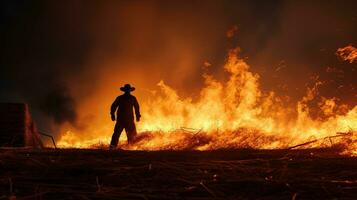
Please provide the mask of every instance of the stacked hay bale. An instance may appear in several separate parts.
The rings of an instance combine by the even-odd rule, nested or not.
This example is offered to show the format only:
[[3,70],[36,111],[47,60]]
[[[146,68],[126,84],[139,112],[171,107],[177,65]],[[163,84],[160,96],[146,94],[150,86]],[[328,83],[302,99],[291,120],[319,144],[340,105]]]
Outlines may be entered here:
[[0,147],[25,147],[42,148],[43,146],[39,136],[39,134],[35,124],[30,115],[28,105],[20,103],[0,103]]

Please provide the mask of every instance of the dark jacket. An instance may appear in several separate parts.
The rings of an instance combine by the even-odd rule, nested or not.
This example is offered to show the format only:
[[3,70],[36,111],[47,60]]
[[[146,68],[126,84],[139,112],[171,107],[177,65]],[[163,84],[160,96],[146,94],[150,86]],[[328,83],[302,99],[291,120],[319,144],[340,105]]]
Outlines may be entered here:
[[125,94],[118,96],[113,103],[111,107],[111,116],[112,114],[112,117],[117,109],[117,116],[116,120],[119,122],[130,122],[134,121],[133,108],[135,109],[135,113],[137,121],[141,116],[140,114],[139,105],[136,98],[129,93],[125,93]]

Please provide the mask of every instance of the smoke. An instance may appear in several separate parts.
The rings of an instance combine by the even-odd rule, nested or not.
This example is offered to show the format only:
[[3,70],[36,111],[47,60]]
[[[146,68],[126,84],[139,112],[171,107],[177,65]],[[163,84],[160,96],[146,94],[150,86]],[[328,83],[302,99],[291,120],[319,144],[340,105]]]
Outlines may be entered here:
[[[137,88],[135,94],[141,102],[149,100],[150,95],[158,89],[156,85],[161,79],[184,95],[195,97],[203,84],[202,69],[205,63],[209,63],[208,70],[219,79],[227,78],[221,67],[228,49],[238,44],[242,50],[242,55],[252,67],[253,71],[261,75],[263,89],[273,90],[297,100],[305,93],[306,83],[318,74],[320,79],[333,80],[327,83],[326,95],[338,96],[352,102],[356,91],[350,87],[356,85],[356,72],[335,57],[335,50],[350,43],[357,44],[356,37],[357,31],[355,25],[357,7],[355,1],[345,1],[342,6],[339,1],[298,1],[204,1],[63,1],[59,2],[39,1],[1,1],[1,80],[0,95],[1,101],[27,101],[37,116],[36,121],[46,127],[48,120],[57,124],[69,124],[83,126],[96,120],[109,122],[108,114],[109,106],[123,84],[130,83]],[[344,71],[343,76],[325,71],[329,67]],[[227,38],[227,32],[233,27],[237,27],[233,35]],[[346,90],[337,90],[342,84]]]
[[70,122],[74,124],[76,120],[77,114],[75,110],[76,109],[75,104],[73,97],[68,94],[68,90],[64,88],[59,87],[57,88],[51,88],[51,89],[40,101],[39,108],[48,115],[53,117],[53,118],[55,122],[60,124],[66,122],[66,121]]
[[[0,88],[0,93],[1,101],[12,102],[22,102],[29,103],[32,110],[41,129],[50,129],[52,125],[61,124],[67,122],[75,124],[77,119],[76,106],[76,102],[71,92],[67,81],[70,74],[76,74],[84,68],[83,62],[86,58],[87,48],[89,44],[85,41],[85,34],[81,30],[81,26],[79,22],[72,21],[71,23],[66,23],[59,12],[53,12],[54,8],[44,2],[10,1],[2,1],[1,6],[2,11],[1,20],[1,75],[2,84]],[[68,15],[73,13],[66,11]],[[60,8],[56,8],[60,12]]]
[[[357,91],[352,86],[357,84],[357,81],[352,77],[356,75],[356,71],[347,64],[340,61],[334,54],[337,49],[350,43],[357,43],[356,39],[353,35],[357,34],[357,30],[355,26],[356,14],[355,3],[351,1],[345,1],[343,5],[337,1],[331,1],[327,2],[319,1],[310,2],[306,1],[285,1],[278,13],[277,27],[272,34],[267,31],[265,32],[271,35],[263,45],[256,45],[259,49],[250,57],[248,61],[261,75],[264,88],[273,89],[281,94],[287,94],[294,99],[299,99],[305,93],[306,83],[311,85],[317,76],[324,84],[320,91],[322,96],[336,96],[340,97],[351,104]],[[327,67],[332,67],[344,72],[340,74],[326,72]],[[337,88],[344,86],[342,90]]]

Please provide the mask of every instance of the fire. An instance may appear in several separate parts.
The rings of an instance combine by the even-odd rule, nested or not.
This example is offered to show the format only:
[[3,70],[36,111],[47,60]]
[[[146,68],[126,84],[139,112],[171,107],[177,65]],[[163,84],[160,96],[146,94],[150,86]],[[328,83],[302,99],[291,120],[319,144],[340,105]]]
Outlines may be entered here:
[[336,53],[337,55],[345,61],[350,61],[348,62],[352,63],[357,60],[357,48],[353,47],[352,45],[348,45],[348,46],[342,48],[338,48],[337,52]]
[[[259,80],[259,75],[250,71],[250,67],[239,55],[239,47],[229,51],[224,68],[229,77],[226,81],[220,81],[205,71],[203,75],[205,85],[201,90],[197,99],[181,97],[177,92],[163,81],[158,82],[159,92],[155,92],[149,100],[141,103],[142,121],[136,124],[139,132],[135,145],[127,146],[123,140],[120,147],[127,149],[157,150],[162,149],[192,149],[205,150],[223,148],[233,148],[246,147],[271,149],[276,148],[285,148],[314,140],[320,141],[304,147],[331,145],[333,143],[343,143],[349,145],[346,153],[357,154],[356,138],[357,126],[357,106],[351,107],[344,105],[339,105],[336,98],[318,97],[318,89],[324,83],[317,81],[313,87],[307,88],[306,95],[294,105],[288,102],[282,97],[277,95],[272,91],[265,92],[260,89]],[[58,146],[65,147],[74,147],[89,148],[108,144],[112,133],[113,123],[106,121],[92,122],[93,125],[83,130],[67,126],[63,127],[64,133],[58,142]],[[311,117],[312,108],[308,104],[314,101],[318,101],[318,117]],[[104,118],[109,118],[107,110],[105,110]]]

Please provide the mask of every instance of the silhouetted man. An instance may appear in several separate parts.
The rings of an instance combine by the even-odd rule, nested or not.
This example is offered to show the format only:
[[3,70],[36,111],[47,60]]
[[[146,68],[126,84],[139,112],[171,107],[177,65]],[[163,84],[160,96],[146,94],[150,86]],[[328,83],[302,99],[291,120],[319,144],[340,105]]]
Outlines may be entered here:
[[[139,109],[139,105],[136,98],[129,93],[136,89],[129,84],[125,84],[124,86],[119,89],[125,93],[117,97],[111,106],[111,113],[110,111],[112,121],[116,121],[115,127],[110,146],[110,150],[116,147],[118,143],[121,133],[124,128],[127,135],[128,143],[132,143],[135,138],[136,134],[137,134],[135,125],[134,120],[133,107],[135,110],[136,120],[139,121],[141,116]],[[115,112],[117,110],[117,114],[115,119]]]

